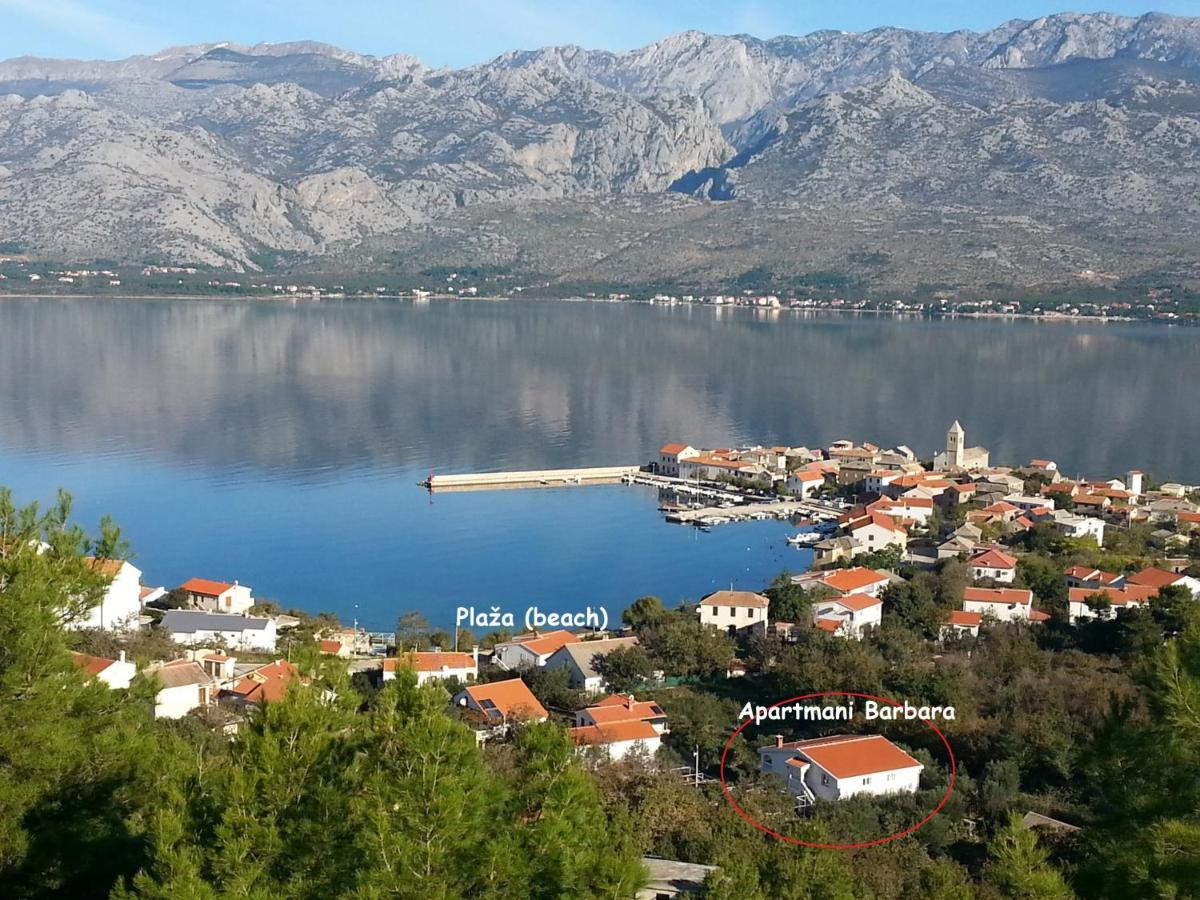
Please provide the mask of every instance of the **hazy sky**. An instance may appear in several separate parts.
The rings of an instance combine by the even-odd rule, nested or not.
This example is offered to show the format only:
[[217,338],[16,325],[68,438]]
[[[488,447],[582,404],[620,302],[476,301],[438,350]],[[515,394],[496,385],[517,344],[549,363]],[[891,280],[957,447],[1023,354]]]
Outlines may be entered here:
[[[625,49],[643,45],[675,31],[694,29],[723,33],[747,32],[762,37],[830,29],[861,31],[886,24],[932,30],[985,29],[1011,18],[1032,18],[1062,9],[1042,0],[997,0],[991,4],[951,0],[843,0],[838,4],[805,0],[585,0],[260,0],[0,0],[0,59],[22,55],[109,58],[153,52],[167,46],[225,40],[247,43],[313,39],[372,54],[411,53],[432,65],[462,65],[482,61],[505,50],[568,43],[598,48]],[[1154,5],[1108,0],[1107,10],[1135,16],[1151,9],[1181,15],[1200,15],[1200,0],[1163,0]]]

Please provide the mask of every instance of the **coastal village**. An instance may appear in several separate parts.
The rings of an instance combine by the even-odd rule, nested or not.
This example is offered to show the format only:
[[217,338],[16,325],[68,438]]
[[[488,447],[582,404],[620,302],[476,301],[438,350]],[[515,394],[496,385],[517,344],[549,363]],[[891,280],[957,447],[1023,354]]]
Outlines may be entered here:
[[[1055,616],[1068,628],[1146,607],[1165,591],[1200,599],[1200,487],[1151,481],[1140,470],[1098,479],[1068,479],[1053,459],[1031,459],[1020,465],[995,465],[987,448],[969,445],[964,427],[956,420],[947,431],[944,448],[925,461],[911,449],[840,440],[824,448],[790,447],[697,448],[683,443],[666,443],[641,472],[661,490],[667,515],[709,502],[699,495],[720,496],[726,501],[693,524],[710,528],[736,520],[738,508],[783,506],[800,532],[788,542],[812,553],[811,567],[787,580],[806,600],[804,617],[774,615],[770,591],[719,590],[680,611],[735,647],[724,677],[740,678],[751,664],[743,652],[754,641],[865,640],[883,624],[893,598],[915,574],[959,560],[968,574],[956,602],[938,621],[933,646],[972,642],[992,628],[1044,628]],[[154,682],[156,718],[194,717],[224,734],[234,735],[253,707],[277,700],[310,680],[288,655],[304,648],[378,686],[410,671],[418,683],[439,682],[447,687],[447,711],[471,725],[479,742],[501,741],[519,723],[551,720],[563,724],[583,759],[655,759],[671,736],[670,718],[652,694],[679,674],[661,668],[620,679],[612,662],[640,652],[635,618],[607,632],[550,631],[491,635],[435,639],[397,635],[385,643],[363,631],[263,608],[245,584],[192,578],[172,590],[142,585],[142,572],[126,560],[90,559],[108,582],[102,601],[71,628],[123,638],[148,632],[168,639],[175,652],[137,664],[124,650],[111,658],[80,651],[74,658],[86,675],[116,690],[128,689],[139,676]],[[759,748],[761,772],[777,777],[800,809],[846,797],[915,792],[925,766],[884,736],[842,733],[786,741],[780,736]],[[1091,559],[1135,532],[1144,541],[1141,554],[1113,553],[1144,562],[1118,569],[1075,563],[1057,573],[1067,600],[1058,610],[1045,609],[1022,574],[1022,560],[1036,541],[1055,540]],[[558,672],[576,700],[569,708],[547,702],[530,687],[536,674]],[[699,764],[681,767],[686,778],[705,779]]]

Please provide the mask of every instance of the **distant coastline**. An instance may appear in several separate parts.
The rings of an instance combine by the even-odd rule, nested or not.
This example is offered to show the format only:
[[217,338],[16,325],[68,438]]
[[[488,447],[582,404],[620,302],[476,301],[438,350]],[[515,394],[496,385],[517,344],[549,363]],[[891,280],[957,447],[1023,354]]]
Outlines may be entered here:
[[1042,313],[947,310],[916,308],[895,309],[866,306],[834,306],[826,304],[763,306],[746,303],[717,304],[698,301],[675,300],[668,302],[637,298],[612,299],[606,297],[486,294],[467,297],[453,294],[429,294],[418,296],[411,292],[347,294],[341,293],[325,294],[298,293],[294,294],[167,292],[90,293],[58,292],[5,292],[0,289],[0,302],[7,300],[59,300],[210,301],[235,301],[261,303],[320,303],[352,301],[445,302],[465,303],[530,301],[545,303],[579,303],[663,307],[685,306],[771,315],[860,316],[923,319],[1027,320],[1039,322],[1117,324],[1138,323],[1186,327],[1200,325],[1200,320],[1191,317],[1157,318],[1147,316],[1095,315],[1050,311]]

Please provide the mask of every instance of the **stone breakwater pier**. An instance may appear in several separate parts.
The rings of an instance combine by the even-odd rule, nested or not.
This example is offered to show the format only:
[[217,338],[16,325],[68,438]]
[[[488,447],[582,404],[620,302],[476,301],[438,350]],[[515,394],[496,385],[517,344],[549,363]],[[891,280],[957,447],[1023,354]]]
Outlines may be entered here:
[[611,466],[578,468],[439,475],[433,473],[420,485],[430,490],[474,490],[539,487],[607,483],[618,483],[632,478],[640,472],[640,466]]

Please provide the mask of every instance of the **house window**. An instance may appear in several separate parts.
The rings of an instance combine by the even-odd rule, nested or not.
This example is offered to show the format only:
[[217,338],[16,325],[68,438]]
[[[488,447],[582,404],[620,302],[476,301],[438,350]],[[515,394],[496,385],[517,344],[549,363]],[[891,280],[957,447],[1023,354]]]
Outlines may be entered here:
[[821,784],[827,787],[830,783],[830,779],[828,774],[823,772],[821,776]]
[[865,786],[871,784],[871,776],[864,776],[861,783]]

